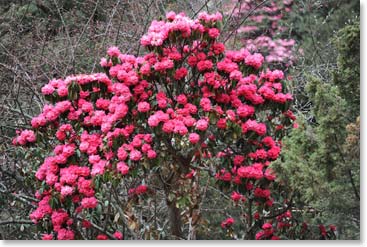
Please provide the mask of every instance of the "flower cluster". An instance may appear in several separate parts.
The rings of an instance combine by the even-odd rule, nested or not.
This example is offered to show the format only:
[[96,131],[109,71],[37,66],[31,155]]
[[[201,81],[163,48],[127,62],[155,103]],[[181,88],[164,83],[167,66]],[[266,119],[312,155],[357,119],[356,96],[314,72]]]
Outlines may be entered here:
[[24,130],[20,132],[19,131],[17,137],[13,139],[13,145],[26,145],[28,143],[34,143],[36,140],[36,136],[34,132],[35,131],[29,130]]
[[221,225],[222,228],[226,228],[229,227],[235,223],[233,222],[235,222],[233,218],[228,218],[222,222]]
[[262,231],[258,232],[256,235],[256,240],[264,239],[279,240],[279,237],[273,235],[274,231],[272,224],[268,223],[264,223],[262,226]]

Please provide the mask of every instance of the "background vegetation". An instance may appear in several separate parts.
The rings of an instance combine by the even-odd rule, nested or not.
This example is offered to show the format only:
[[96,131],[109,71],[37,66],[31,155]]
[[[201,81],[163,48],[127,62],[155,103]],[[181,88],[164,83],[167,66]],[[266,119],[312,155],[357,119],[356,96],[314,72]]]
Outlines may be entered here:
[[[337,226],[337,238],[342,239],[360,239],[360,154],[359,150],[360,134],[360,44],[359,1],[339,0],[318,1],[314,0],[299,0],[292,5],[292,9],[279,23],[288,29],[285,33],[273,33],[274,37],[291,38],[295,40],[295,51],[297,58],[291,66],[287,66],[287,75],[292,78],[292,90],[299,125],[284,142],[282,157],[275,165],[279,178],[293,190],[288,192],[294,194],[293,211],[298,213],[312,226],[333,224]],[[223,12],[229,7],[222,1],[199,1],[145,0],[138,1],[118,0],[89,0],[85,1],[67,0],[19,0],[0,3],[0,156],[0,239],[35,239],[37,230],[30,222],[28,216],[34,206],[33,189],[31,175],[39,163],[10,145],[16,129],[25,128],[30,119],[41,111],[44,101],[39,89],[51,79],[79,73],[87,73],[100,70],[98,63],[108,46],[117,45],[123,53],[137,51],[137,55],[143,52],[139,40],[152,20],[164,15],[168,10],[185,11],[188,16],[193,16],[201,10]],[[203,186],[207,188],[202,208],[206,218],[197,234],[197,238],[214,239],[223,239],[227,237],[219,227],[224,208],[233,215],[238,213],[234,207],[223,202],[223,196],[208,179]],[[238,28],[239,18],[229,18],[224,33],[229,34]],[[227,44],[237,48],[243,45],[233,37]],[[164,216],[164,207],[159,209]]]

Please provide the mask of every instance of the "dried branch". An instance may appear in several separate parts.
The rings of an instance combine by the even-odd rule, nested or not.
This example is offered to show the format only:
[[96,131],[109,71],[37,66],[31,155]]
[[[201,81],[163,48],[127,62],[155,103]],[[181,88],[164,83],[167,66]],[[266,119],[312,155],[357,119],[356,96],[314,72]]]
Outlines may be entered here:
[[20,219],[22,220],[14,220],[4,221],[0,221],[0,225],[16,224],[33,224],[35,223],[30,220]]

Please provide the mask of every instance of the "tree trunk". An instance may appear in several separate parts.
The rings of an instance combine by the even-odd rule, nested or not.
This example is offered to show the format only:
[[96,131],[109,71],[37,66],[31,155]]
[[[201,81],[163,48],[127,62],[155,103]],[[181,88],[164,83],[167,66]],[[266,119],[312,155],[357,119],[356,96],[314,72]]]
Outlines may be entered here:
[[181,218],[180,211],[176,206],[176,200],[170,201],[167,198],[168,214],[170,226],[170,229],[172,237],[176,239],[182,239],[182,228],[181,230],[182,223]]

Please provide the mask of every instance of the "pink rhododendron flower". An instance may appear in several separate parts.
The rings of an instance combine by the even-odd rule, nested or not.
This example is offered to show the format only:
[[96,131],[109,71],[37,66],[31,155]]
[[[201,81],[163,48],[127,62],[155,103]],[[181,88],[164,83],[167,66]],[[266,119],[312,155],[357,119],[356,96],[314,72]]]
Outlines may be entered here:
[[240,194],[234,191],[233,193],[232,191],[231,198],[232,200],[236,202],[237,202],[242,199],[243,199],[243,195]]
[[61,229],[57,231],[57,239],[60,240],[73,240],[74,238],[74,231],[66,229]]
[[107,52],[107,54],[111,57],[118,57],[120,54],[119,48],[117,47],[110,47]]
[[146,185],[140,185],[135,189],[135,193],[138,195],[146,193],[148,188]]
[[100,234],[98,235],[97,235],[96,239],[99,240],[108,240],[108,236],[104,234]]
[[129,170],[129,168],[126,164],[125,162],[118,162],[117,165],[117,170],[123,175],[124,175],[128,174]]
[[148,112],[150,109],[150,104],[146,102],[140,102],[138,105],[138,111],[141,112]]
[[18,145],[26,145],[28,143],[32,143],[36,141],[36,137],[34,131],[30,130],[24,130],[19,134],[20,135],[13,140],[13,144]]
[[73,194],[74,189],[72,188],[74,187],[66,186],[62,186],[61,189],[61,195],[65,197],[65,196],[69,196],[69,195]]
[[141,152],[137,150],[132,150],[130,153],[130,159],[134,161],[139,161],[142,157]]
[[182,68],[177,69],[175,73],[174,77],[176,80],[180,80],[186,76],[188,72],[186,68],[182,67]]
[[264,60],[264,58],[261,54],[257,53],[256,53],[252,55],[248,55],[245,59],[246,66],[247,65],[254,67],[255,69],[259,69],[261,67]]
[[215,39],[216,38],[218,37],[220,33],[218,29],[216,28],[210,28],[208,32],[208,33],[210,37]]
[[183,94],[179,94],[181,95],[177,96],[177,99],[176,99],[179,104],[186,105],[187,101],[187,97]]
[[200,138],[200,136],[196,133],[190,133],[189,137],[189,141],[193,144],[195,144],[199,142]]
[[196,128],[199,130],[204,131],[208,128],[208,121],[204,119],[199,119],[201,120],[198,120],[196,124]]
[[81,202],[81,206],[85,209],[90,208],[95,208],[97,206],[98,202],[96,198],[94,197],[90,197],[88,198],[83,198]]
[[156,158],[157,154],[154,150],[148,150],[147,152],[147,156],[149,159],[153,159]]
[[123,238],[123,234],[121,232],[117,231],[112,235],[117,239],[120,240],[124,239]]
[[235,222],[233,218],[227,218],[226,220],[222,221],[221,226],[222,228],[226,228],[229,227],[235,223],[233,222]]
[[53,234],[43,234],[42,236],[42,240],[53,240]]
[[48,95],[52,94],[55,90],[55,89],[52,85],[48,84],[46,84],[46,85],[42,87],[41,91],[43,95]]

